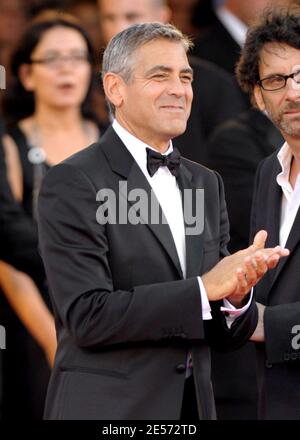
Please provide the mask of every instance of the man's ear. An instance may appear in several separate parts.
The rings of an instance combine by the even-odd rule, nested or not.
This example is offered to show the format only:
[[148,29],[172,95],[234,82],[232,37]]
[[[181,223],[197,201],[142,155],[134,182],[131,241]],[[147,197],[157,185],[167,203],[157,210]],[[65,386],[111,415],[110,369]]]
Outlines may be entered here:
[[22,84],[25,90],[29,91],[29,92],[34,90],[34,83],[31,72],[32,68],[33,67],[29,64],[21,64],[19,68],[19,77]]
[[254,87],[253,92],[254,97],[257,107],[262,111],[266,110],[265,109],[265,105],[260,86],[256,84]]
[[122,86],[123,80],[120,76],[114,73],[110,72],[106,73],[103,79],[103,85],[105,93],[106,96],[109,101],[117,108],[121,106],[123,102]]

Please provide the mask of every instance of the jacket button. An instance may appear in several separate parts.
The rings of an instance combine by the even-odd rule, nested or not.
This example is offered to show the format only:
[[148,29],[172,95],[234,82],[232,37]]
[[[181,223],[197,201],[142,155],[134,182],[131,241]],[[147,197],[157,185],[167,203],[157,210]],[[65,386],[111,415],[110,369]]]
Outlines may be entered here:
[[176,372],[179,374],[181,374],[185,372],[186,370],[186,368],[185,364],[178,364],[176,367]]

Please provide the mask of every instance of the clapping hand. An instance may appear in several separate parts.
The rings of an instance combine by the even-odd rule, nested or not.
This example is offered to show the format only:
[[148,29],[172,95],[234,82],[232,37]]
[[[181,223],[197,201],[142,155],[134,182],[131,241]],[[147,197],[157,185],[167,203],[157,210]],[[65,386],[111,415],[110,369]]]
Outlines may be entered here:
[[256,235],[252,245],[245,249],[237,252],[229,256],[224,258],[206,274],[201,277],[209,300],[214,301],[226,298],[233,304],[237,306],[240,305],[244,298],[255,284],[257,284],[268,270],[276,267],[281,257],[289,256],[289,250],[278,246],[271,248],[265,248],[265,244],[267,237],[267,231],[261,230]]

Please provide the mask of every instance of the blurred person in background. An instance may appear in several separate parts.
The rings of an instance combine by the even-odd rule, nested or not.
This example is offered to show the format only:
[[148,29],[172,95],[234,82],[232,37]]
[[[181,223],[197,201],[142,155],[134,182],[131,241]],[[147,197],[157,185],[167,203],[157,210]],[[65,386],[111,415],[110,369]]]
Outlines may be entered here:
[[97,0],[70,0],[66,7],[65,11],[77,17],[81,25],[86,31],[90,37],[93,46],[94,56],[93,69],[95,74],[93,75],[94,85],[91,96],[91,104],[93,111],[97,117],[101,131],[105,131],[109,124],[109,120],[106,108],[106,103],[104,95],[101,91],[102,87],[100,75],[101,54],[103,51],[104,44],[102,33],[99,24],[99,10]]
[[172,12],[172,23],[179,28],[183,32],[193,38],[197,37],[197,36],[202,29],[208,26],[215,17],[213,10],[212,0],[166,0]]
[[99,54],[101,46],[103,43],[99,26],[99,22],[97,0],[31,0],[29,6],[27,7],[30,18],[33,19],[36,17],[42,17],[42,14],[48,14],[49,12],[53,12],[66,14],[70,14],[78,19],[82,28],[88,33],[94,52],[94,57],[97,53]]
[[[99,129],[89,110],[89,93],[91,85],[91,75],[92,47],[86,33],[75,19],[59,14],[49,13],[48,18],[37,19],[28,27],[12,57],[12,80],[6,94],[4,109],[8,124],[7,134],[3,138],[8,180],[13,194],[31,220],[36,229],[36,201],[42,179],[49,167],[59,162],[99,138]],[[8,333],[13,340],[10,344],[11,350],[6,350],[4,361],[4,394],[3,417],[8,418],[16,415],[23,418],[29,417],[40,418],[43,411],[43,404],[50,370],[40,349],[20,323],[13,320],[11,310],[6,306],[7,327],[12,328]],[[50,307],[44,272],[34,273],[32,279],[1,262],[0,269],[1,286],[9,303],[16,300],[17,292],[21,302],[27,291],[27,297],[31,296],[38,309],[33,306],[29,309],[20,306],[19,310],[24,311],[23,322],[31,332],[29,324],[36,324],[39,328],[34,338],[39,342],[39,338],[48,337],[47,346],[50,353],[45,353],[52,364],[56,344],[53,328],[53,319],[45,303]],[[14,309],[18,308],[18,304],[14,304]],[[32,319],[35,312],[37,319]]]
[[[225,0],[215,6],[215,19],[209,27],[201,32],[194,42],[195,44],[193,51],[194,55],[214,63],[225,70],[233,76],[235,73],[235,67],[239,59],[241,49],[245,41],[247,30],[249,25],[258,18],[265,8],[270,4],[275,6],[279,4],[285,6],[291,2],[291,0]],[[244,93],[242,94],[246,107],[250,107],[250,100],[248,94]]]
[[69,6],[66,7],[65,11],[77,17],[81,25],[88,33],[94,49],[96,57],[97,57],[96,61],[99,71],[99,61],[100,49],[103,44],[102,38],[99,26],[99,12],[97,2],[97,0],[71,0]]
[[93,74],[92,76],[93,84],[90,95],[90,104],[94,115],[96,116],[99,127],[103,133],[109,124],[104,95],[100,92],[101,86],[101,80],[99,72],[100,68],[101,53],[103,46],[103,41],[99,23],[97,0],[30,0],[30,7],[28,7],[30,16],[33,20],[37,16],[41,17],[45,14],[56,12],[70,14],[78,19],[82,28],[85,30],[89,37],[92,44],[93,52]]
[[42,263],[37,250],[37,241],[36,230],[31,219],[24,211],[14,197],[7,179],[6,163],[2,141],[5,131],[3,120],[0,117],[0,240],[1,244],[0,249],[0,259],[12,265],[18,269],[32,276],[42,268]]
[[269,5],[275,6],[279,4],[285,6],[291,2],[291,0],[226,0],[215,6],[215,19],[209,28],[202,32],[195,41],[195,46],[192,54],[215,63],[229,72],[234,75],[236,63],[239,59],[241,49],[244,44],[248,27],[252,22],[256,20],[263,11]]
[[[194,77],[193,82],[193,90],[194,96],[191,114],[186,131],[174,140],[174,144],[188,159],[205,164],[206,150],[206,140],[215,127],[230,118],[238,114],[246,108],[239,89],[228,73],[211,63],[189,56],[189,62],[193,70]],[[158,21],[164,23],[172,21],[171,11],[165,0],[98,0],[101,30],[106,45],[112,37],[132,24],[142,22]]]
[[[43,265],[37,247],[37,238],[36,229],[30,218],[15,199],[11,191],[7,178],[6,166],[2,142],[4,128],[1,123],[0,138],[0,262],[1,279],[0,283],[2,288],[11,280],[11,276],[6,278],[5,273],[7,268],[13,269],[8,264],[13,266],[17,269],[33,276],[37,273],[43,273]],[[41,300],[40,296],[29,277],[15,270],[14,285],[6,291],[8,299],[12,308],[44,350],[50,364],[52,364],[56,345],[53,318]],[[11,356],[11,345],[15,340],[15,327],[11,325],[14,320],[18,326],[18,321],[14,313],[11,314],[12,318],[9,325],[4,313],[11,309],[3,307],[3,300],[0,307],[0,324],[3,325],[5,320],[7,339],[6,350],[0,350],[0,376],[2,375],[3,360],[7,363],[7,354]],[[24,351],[26,340],[22,339],[12,350]],[[0,377],[1,387],[0,392],[0,418],[2,419],[3,408],[2,403],[3,382]]]

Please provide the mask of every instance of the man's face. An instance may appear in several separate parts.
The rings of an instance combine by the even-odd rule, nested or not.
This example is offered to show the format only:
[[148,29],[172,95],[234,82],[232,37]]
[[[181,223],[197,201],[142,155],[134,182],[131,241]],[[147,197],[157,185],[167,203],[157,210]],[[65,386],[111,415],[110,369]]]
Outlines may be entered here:
[[[191,85],[192,79],[192,70],[189,65],[183,45],[179,42],[174,42],[164,39],[158,39],[142,45],[133,55],[134,63],[131,80],[126,84],[118,75],[118,92],[119,100],[114,102],[116,106],[116,118],[128,131],[147,144],[164,151],[168,145],[170,139],[179,135],[185,131],[188,117],[190,113],[193,94]],[[104,77],[104,88],[108,83]]]
[[[285,137],[300,138],[300,85],[295,83],[291,78],[287,80],[286,87],[275,91],[266,91],[257,85],[254,87],[254,94],[258,107],[262,110],[266,110],[269,116],[273,122],[279,129]],[[284,44],[272,43],[268,43],[262,51],[259,68],[259,74],[261,79],[278,74],[283,75],[288,75],[300,69],[300,50]]]
[[256,20],[257,20],[266,7],[286,7],[290,4],[292,0],[230,0],[225,0],[225,6],[235,15],[248,26],[252,24]]
[[166,22],[170,19],[168,9],[163,7],[155,7],[155,3],[151,0],[98,0],[101,28],[105,44],[107,44],[113,36],[133,24],[154,21]]

